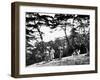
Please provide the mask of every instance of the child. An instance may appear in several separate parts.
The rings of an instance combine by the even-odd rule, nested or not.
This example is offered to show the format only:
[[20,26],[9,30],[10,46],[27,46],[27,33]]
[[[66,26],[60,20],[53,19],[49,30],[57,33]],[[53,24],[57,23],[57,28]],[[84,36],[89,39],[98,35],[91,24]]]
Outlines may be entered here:
[[53,47],[50,52],[50,60],[52,61],[54,58],[55,49],[54,51]]

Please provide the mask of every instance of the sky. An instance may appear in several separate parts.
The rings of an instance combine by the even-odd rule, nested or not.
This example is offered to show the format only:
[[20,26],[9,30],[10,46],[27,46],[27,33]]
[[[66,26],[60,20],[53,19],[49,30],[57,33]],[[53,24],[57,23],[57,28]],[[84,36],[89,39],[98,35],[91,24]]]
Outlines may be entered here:
[[[44,33],[43,38],[44,42],[48,42],[52,40],[53,41],[57,38],[64,37],[65,35],[64,31],[62,31],[64,30],[60,28],[62,27],[58,27],[55,29],[51,29],[48,27],[44,27],[46,26],[42,27],[41,26],[41,31]],[[68,27],[66,31],[68,36],[70,35],[70,29],[72,28]]]
[[[60,27],[54,28],[56,29],[50,29],[50,28],[45,26],[41,26],[40,31],[44,33],[42,36],[43,36],[43,41],[46,42],[53,41],[57,38],[62,38],[66,35],[65,34],[62,28]],[[71,35],[70,34],[71,27],[68,27],[66,28],[67,36]],[[34,40],[30,40],[30,42],[27,42],[33,45],[36,45],[34,44],[38,41]],[[35,37],[40,37],[38,31],[37,33],[33,33],[34,36],[35,34]],[[41,40],[42,39],[38,38],[39,43]],[[35,29],[34,28],[34,30],[35,30]]]

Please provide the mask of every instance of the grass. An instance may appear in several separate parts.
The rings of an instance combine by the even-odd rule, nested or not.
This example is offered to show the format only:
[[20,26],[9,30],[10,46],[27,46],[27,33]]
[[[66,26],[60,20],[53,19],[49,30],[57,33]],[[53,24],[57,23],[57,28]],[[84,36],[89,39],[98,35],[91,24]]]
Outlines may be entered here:
[[81,54],[79,55],[66,57],[63,57],[61,60],[55,59],[51,61],[47,62],[43,62],[45,61],[28,66],[30,67],[34,67],[47,66],[58,66],[71,65],[85,65],[90,63],[90,62],[89,58],[90,60],[89,56],[88,56],[85,54]]

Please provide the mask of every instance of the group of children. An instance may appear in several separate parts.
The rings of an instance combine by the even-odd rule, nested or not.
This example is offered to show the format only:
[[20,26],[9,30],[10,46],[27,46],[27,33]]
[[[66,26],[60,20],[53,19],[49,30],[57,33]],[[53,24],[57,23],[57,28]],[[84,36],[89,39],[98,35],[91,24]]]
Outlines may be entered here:
[[[44,53],[45,53],[45,61],[52,61],[55,57],[54,53],[55,55],[55,50],[53,48],[47,47],[47,48]],[[63,49],[60,45],[59,49],[60,51],[59,55],[59,59],[61,59],[63,54]]]
[[47,48],[44,53],[45,55],[45,61],[52,61],[54,59],[54,55],[55,51],[53,48],[47,47]]
[[[55,51],[52,47],[48,46],[44,51],[44,60],[45,62],[52,61],[55,57]],[[63,55],[63,47],[60,46],[58,47],[59,51],[59,55],[58,53],[59,57],[58,59],[61,60]],[[73,53],[72,56],[79,55],[80,53],[80,49],[76,49]],[[37,57],[42,60],[42,58],[40,54],[39,56],[40,52],[40,51],[37,52]]]

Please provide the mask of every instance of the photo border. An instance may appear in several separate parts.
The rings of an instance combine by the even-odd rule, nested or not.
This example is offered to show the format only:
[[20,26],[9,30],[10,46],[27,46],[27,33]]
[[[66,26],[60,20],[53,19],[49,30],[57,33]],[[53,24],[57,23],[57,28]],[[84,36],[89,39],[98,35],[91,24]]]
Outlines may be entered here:
[[[19,2],[13,2],[11,5],[11,76],[16,78],[35,77],[48,76],[52,76],[65,75],[80,74],[93,73],[97,73],[98,69],[97,71],[97,49],[98,51],[97,43],[98,45],[97,39],[98,41],[97,35],[98,37],[97,32],[98,28],[97,27],[98,22],[97,21],[97,15],[98,11],[96,6],[88,6],[74,5],[70,5],[54,4],[39,3]],[[95,12],[95,70],[83,71],[66,72],[49,73],[37,74],[25,74],[21,75],[19,74],[20,70],[20,69],[19,65],[20,67],[19,61],[20,63],[19,56],[20,58],[19,53],[20,55],[19,51],[19,47],[20,43],[19,45],[20,40],[19,42],[20,38],[19,37],[20,33],[19,26],[20,28],[19,23],[20,25],[19,18],[20,15],[19,12],[20,14],[19,10],[20,6],[33,6],[46,7],[50,7],[65,8],[70,8],[79,9],[83,9],[94,10]]]

